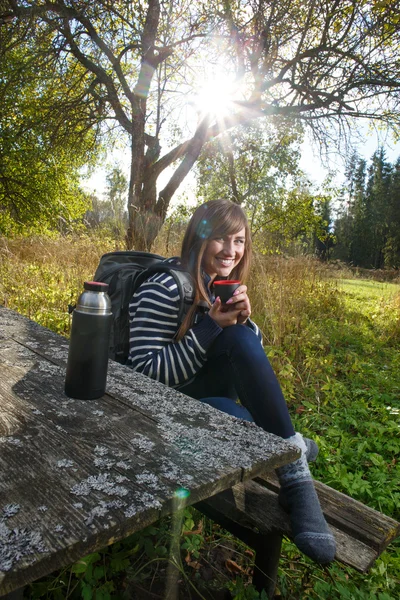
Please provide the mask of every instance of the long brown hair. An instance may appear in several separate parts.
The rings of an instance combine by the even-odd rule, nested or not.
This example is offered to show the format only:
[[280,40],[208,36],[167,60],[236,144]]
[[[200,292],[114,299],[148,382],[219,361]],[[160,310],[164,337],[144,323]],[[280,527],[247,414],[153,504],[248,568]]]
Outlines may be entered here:
[[186,316],[176,336],[177,340],[181,339],[191,325],[198,303],[202,302],[211,306],[208,294],[203,280],[202,265],[203,255],[209,240],[218,237],[235,234],[245,228],[245,249],[242,259],[231,272],[230,277],[244,282],[249,272],[251,257],[251,244],[250,231],[246,215],[239,205],[225,199],[218,199],[203,204],[197,208],[189,223],[182,243],[181,258],[182,264],[191,274],[195,283],[195,295],[193,305]]

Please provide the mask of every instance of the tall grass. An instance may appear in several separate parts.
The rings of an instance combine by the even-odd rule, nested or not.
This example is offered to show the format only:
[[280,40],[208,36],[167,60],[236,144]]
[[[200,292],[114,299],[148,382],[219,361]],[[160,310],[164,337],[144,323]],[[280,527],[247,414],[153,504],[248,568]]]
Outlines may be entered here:
[[[400,494],[398,484],[400,477],[399,401],[400,393],[400,285],[354,279],[354,274],[333,270],[310,258],[256,257],[248,285],[254,318],[263,332],[266,351],[272,362],[290,406],[296,428],[317,440],[321,453],[313,469],[314,475],[328,484],[395,518],[399,518]],[[123,247],[112,240],[97,236],[80,237],[40,238],[0,240],[0,302],[63,335],[69,335],[70,318],[67,309],[68,304],[75,301],[82,288],[83,281],[92,278],[102,253]],[[395,543],[366,577],[336,565],[323,572],[298,553],[293,545],[287,544],[280,574],[279,590],[282,598],[343,598],[365,600],[393,600],[399,597],[396,590],[400,579],[400,548]],[[201,535],[186,539],[197,540],[199,550],[207,544]],[[253,591],[243,592],[242,599],[257,598]],[[154,252],[166,254],[161,241]],[[169,240],[169,254],[178,253]]]
[[115,242],[107,238],[89,235],[80,237],[61,237],[51,238],[41,237],[5,239],[0,237],[0,303],[61,334],[68,335],[70,328],[70,319],[67,305],[75,303],[84,281],[93,277],[100,255],[115,248]]

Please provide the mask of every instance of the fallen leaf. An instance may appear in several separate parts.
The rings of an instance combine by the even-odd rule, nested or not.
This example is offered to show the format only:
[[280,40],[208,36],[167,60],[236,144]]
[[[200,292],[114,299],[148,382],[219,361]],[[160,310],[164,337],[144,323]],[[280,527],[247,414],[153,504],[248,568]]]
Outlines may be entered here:
[[231,572],[234,573],[245,573],[245,570],[239,565],[234,561],[230,559],[227,559],[225,563],[226,568]]
[[196,570],[199,570],[202,566],[200,562],[196,561],[192,561],[187,563],[190,567]]

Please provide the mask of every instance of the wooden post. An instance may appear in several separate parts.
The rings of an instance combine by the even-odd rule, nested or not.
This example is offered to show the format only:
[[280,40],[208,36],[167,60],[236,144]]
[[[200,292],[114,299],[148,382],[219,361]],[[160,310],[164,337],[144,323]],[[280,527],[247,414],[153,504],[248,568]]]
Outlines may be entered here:
[[267,535],[260,535],[257,541],[255,565],[253,579],[253,584],[259,593],[264,589],[270,599],[274,597],[282,542],[282,535],[278,532],[273,532]]

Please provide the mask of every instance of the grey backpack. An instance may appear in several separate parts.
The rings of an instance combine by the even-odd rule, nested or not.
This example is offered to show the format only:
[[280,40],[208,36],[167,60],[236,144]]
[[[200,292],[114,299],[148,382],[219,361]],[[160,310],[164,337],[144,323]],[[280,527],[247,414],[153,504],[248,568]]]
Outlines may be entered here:
[[117,251],[105,254],[101,258],[93,280],[109,284],[108,292],[112,304],[113,322],[110,337],[109,358],[125,365],[129,354],[129,304],[133,295],[142,283],[155,273],[167,272],[175,279],[180,297],[180,302],[178,320],[180,325],[193,303],[195,290],[192,276],[180,266],[179,258],[175,257],[167,259],[159,255],[137,251]]

